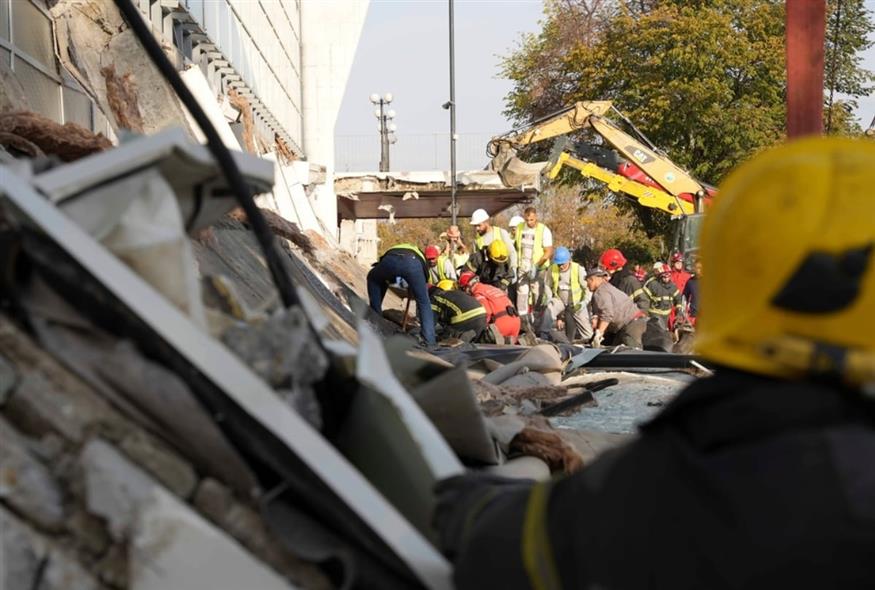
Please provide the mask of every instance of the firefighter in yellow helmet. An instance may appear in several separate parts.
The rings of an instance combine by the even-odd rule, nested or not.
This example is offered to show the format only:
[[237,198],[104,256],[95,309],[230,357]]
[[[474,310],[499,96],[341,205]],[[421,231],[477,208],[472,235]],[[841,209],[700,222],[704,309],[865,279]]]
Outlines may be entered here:
[[537,484],[473,474],[440,482],[435,522],[443,548],[454,561],[456,588],[550,589],[603,588],[875,588],[875,262],[875,143],[836,138],[801,140],[764,153],[730,175],[706,216],[701,239],[701,260],[710,271],[701,280],[698,351],[716,374],[692,383],[654,419],[643,425],[637,439],[606,454],[574,475]]
[[476,273],[481,283],[491,285],[499,288],[506,292],[514,280],[514,275],[511,267],[510,256],[511,251],[503,240],[496,239],[475,253],[469,262],[469,269]]

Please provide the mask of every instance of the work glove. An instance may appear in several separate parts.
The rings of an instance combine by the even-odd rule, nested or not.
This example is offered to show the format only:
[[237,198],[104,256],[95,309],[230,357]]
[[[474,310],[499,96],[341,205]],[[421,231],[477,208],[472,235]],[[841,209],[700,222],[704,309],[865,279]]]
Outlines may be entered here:
[[432,520],[432,526],[438,535],[439,547],[445,555],[451,559],[455,556],[464,543],[464,537],[477,517],[489,504],[495,498],[504,493],[527,490],[534,484],[533,480],[527,479],[507,478],[480,472],[469,472],[441,480],[435,485],[436,505]]
[[535,281],[537,277],[537,268],[531,268],[528,273],[528,277],[529,281]]
[[595,330],[592,337],[590,341],[591,347],[596,348],[601,347],[603,340],[604,334],[599,330]]

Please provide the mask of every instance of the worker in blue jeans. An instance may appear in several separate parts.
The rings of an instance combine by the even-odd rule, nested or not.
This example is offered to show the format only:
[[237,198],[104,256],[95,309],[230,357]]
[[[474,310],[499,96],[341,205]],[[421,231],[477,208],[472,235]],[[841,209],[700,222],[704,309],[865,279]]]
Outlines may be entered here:
[[405,281],[416,303],[417,311],[422,337],[428,346],[434,346],[436,342],[434,317],[427,289],[428,265],[425,256],[417,246],[407,243],[401,243],[387,250],[367,275],[367,284],[370,306],[377,314],[382,314],[382,303],[389,285],[399,278]]

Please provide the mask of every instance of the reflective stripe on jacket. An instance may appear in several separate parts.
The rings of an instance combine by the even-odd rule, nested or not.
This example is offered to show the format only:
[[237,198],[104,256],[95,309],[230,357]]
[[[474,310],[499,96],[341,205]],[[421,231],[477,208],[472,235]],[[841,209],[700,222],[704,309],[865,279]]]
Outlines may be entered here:
[[439,292],[442,294],[436,294],[431,296],[431,306],[433,311],[451,325],[461,323],[480,316],[486,316],[486,310],[475,298],[471,297],[476,306],[472,305],[469,309],[462,309],[458,303],[451,300],[452,295],[448,296],[447,292]]
[[683,311],[683,304],[680,292],[673,282],[663,283],[656,277],[652,277],[644,285],[643,290],[650,301],[649,314],[656,316],[669,316],[673,307]]

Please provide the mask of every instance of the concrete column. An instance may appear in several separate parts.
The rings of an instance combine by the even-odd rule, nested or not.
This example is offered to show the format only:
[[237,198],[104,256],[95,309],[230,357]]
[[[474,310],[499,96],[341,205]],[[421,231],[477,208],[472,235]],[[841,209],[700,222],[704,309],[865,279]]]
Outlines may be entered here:
[[334,141],[335,125],[367,12],[369,0],[337,0],[333,1],[301,1],[303,104],[303,145],[307,160],[326,167],[326,182],[315,190],[311,196],[315,210],[324,225],[334,231],[332,238],[338,239],[337,203],[333,183],[335,169],[334,156]]

